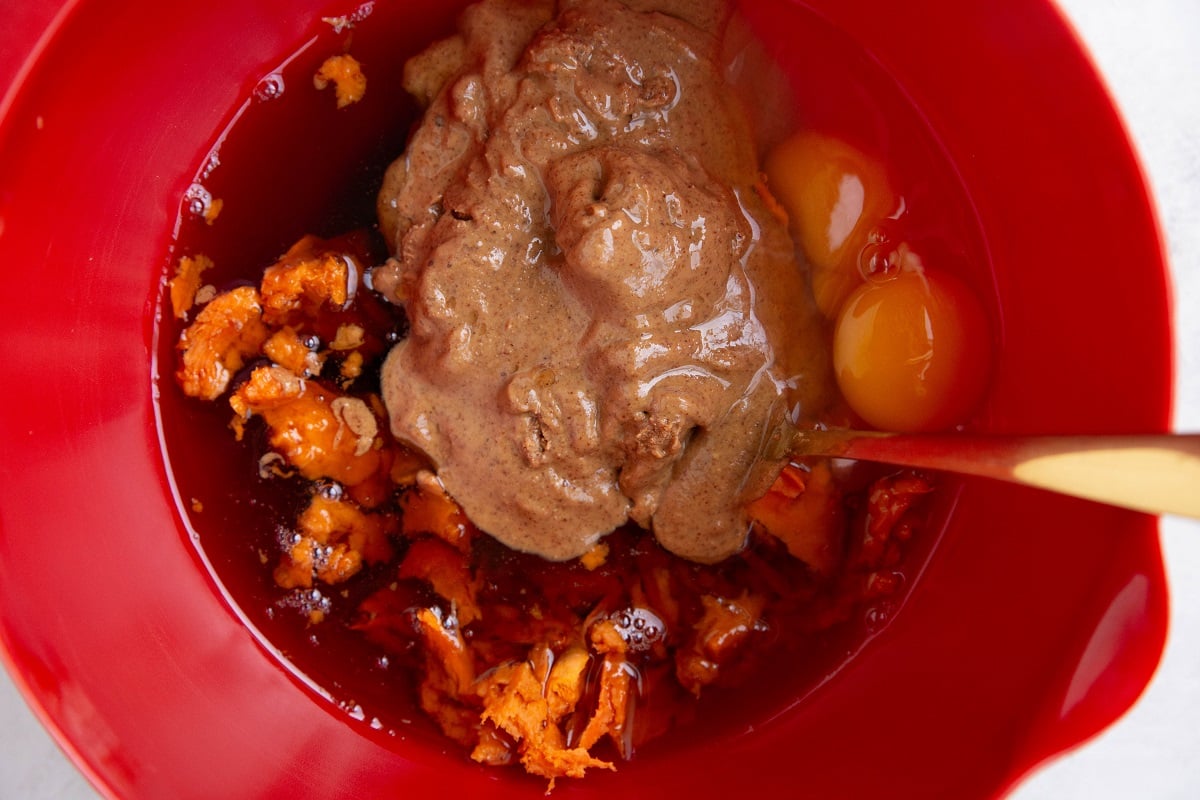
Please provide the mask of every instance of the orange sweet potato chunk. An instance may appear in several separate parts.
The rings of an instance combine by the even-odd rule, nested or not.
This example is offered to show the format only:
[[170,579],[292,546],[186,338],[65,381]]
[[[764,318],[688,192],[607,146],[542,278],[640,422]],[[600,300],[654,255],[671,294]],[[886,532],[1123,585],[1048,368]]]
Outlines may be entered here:
[[239,415],[244,416],[286,406],[304,395],[308,387],[305,381],[284,367],[273,367],[261,367],[254,370],[245,384],[241,385],[230,399],[230,404]]
[[269,427],[271,446],[280,453],[308,479],[330,478],[348,486],[355,486],[373,476],[382,466],[380,451],[374,446],[379,424],[369,406],[360,399],[341,396],[277,366],[254,369],[249,380],[236,391],[230,402],[238,416],[260,415]]
[[291,326],[285,326],[273,334],[263,345],[263,353],[275,363],[300,376],[307,377],[320,373],[322,362],[322,358],[304,342],[296,329]]
[[253,287],[243,286],[219,295],[201,310],[192,324],[181,335],[178,346],[182,353],[176,377],[186,395],[209,401],[214,400],[225,392],[234,373],[244,365],[246,357],[256,354],[270,332],[261,319],[262,309],[258,292]]
[[693,628],[693,638],[689,645],[676,651],[676,674],[681,684],[695,695],[699,695],[703,687],[716,682],[723,667],[737,658],[755,633],[764,630],[761,615],[765,606],[765,598],[747,593],[736,600],[708,595],[702,596],[703,615]]
[[324,544],[333,541],[345,541],[369,563],[381,563],[390,559],[393,552],[389,538],[396,528],[393,517],[377,514],[367,514],[351,502],[315,495],[298,520],[298,527],[300,532]]
[[582,697],[585,685],[586,673],[591,659],[586,649],[579,645],[573,645],[556,658],[546,680],[544,694],[547,699],[549,718],[557,722],[562,720],[575,709]]
[[337,107],[342,108],[360,101],[365,94],[367,80],[359,62],[347,53],[326,58],[314,76],[314,86],[319,90],[327,87],[330,83],[334,83]]
[[423,608],[415,613],[416,628],[423,645],[426,664],[418,691],[419,702],[423,710],[432,717],[447,736],[468,747],[475,743],[479,726],[479,709],[472,689],[475,679],[475,671],[472,656],[464,640],[457,620],[453,614],[445,615],[437,608]]
[[379,563],[389,560],[392,555],[390,536],[396,526],[389,516],[367,514],[349,501],[314,495],[298,519],[296,537],[275,573],[276,584],[284,588],[311,587],[316,579],[331,585],[341,583],[356,574],[365,563]]
[[175,276],[169,282],[169,290],[174,316],[178,319],[182,319],[192,307],[196,299],[196,295],[200,288],[203,273],[213,267],[213,262],[207,256],[198,255],[194,257],[184,256],[180,259]]
[[476,589],[466,557],[459,551],[439,539],[426,537],[413,542],[401,563],[398,574],[401,579],[413,578],[426,582],[439,595],[452,604],[460,624],[465,627],[482,616],[476,598]]
[[766,495],[748,505],[747,512],[751,519],[773,536],[783,542],[792,556],[806,563],[818,574],[828,575],[835,571],[842,559],[841,532],[844,528],[843,498],[835,488],[831,471],[827,463],[821,460],[807,470],[795,465],[788,465],[780,474]]
[[511,764],[514,756],[514,744],[509,737],[490,723],[479,726],[478,740],[471,752],[471,758],[479,763],[491,766],[505,766]]
[[[613,764],[594,757],[582,746],[568,747],[563,732],[552,715],[550,703],[543,692],[543,682],[535,672],[532,661],[507,663],[495,669],[480,683],[479,692],[484,699],[483,720],[494,725],[516,741],[521,763],[528,772],[550,779],[550,789],[558,777],[582,777],[588,768],[615,769]],[[471,754],[478,761],[486,756],[485,750]]]
[[437,665],[440,669],[430,671],[429,675],[438,676],[440,689],[453,696],[465,696],[470,693],[475,680],[474,665],[457,620],[453,615],[445,616],[437,609],[425,608],[419,610],[416,615],[419,631],[432,665]]
[[362,555],[345,544],[322,545],[309,537],[299,537],[293,544],[273,574],[277,585],[284,589],[301,588],[311,588],[316,578],[327,584],[333,585],[343,582],[356,574],[362,567]]
[[319,240],[310,236],[301,239],[275,264],[265,271],[261,283],[263,318],[269,325],[283,324],[294,312],[313,318],[323,307],[340,308],[346,306],[351,286],[349,256],[318,250]]
[[629,705],[631,701],[631,690],[632,674],[627,665],[623,654],[609,653],[602,660],[597,707],[579,739],[579,745],[588,750],[605,735],[610,737],[623,755],[628,755],[628,749],[625,744],[624,737],[629,717]]
[[427,533],[436,536],[465,554],[469,551],[473,527],[460,506],[448,495],[435,475],[428,471],[420,471],[416,477],[416,487],[405,493],[401,499],[402,519],[402,529],[405,535],[412,537]]
[[879,479],[872,485],[868,495],[869,518],[868,533],[875,537],[886,538],[888,532],[895,528],[898,522],[921,497],[933,490],[933,485],[926,477],[912,473],[901,473]]
[[315,562],[316,544],[311,540],[298,538],[284,555],[273,574],[276,585],[284,589],[309,588],[313,586],[316,571]]

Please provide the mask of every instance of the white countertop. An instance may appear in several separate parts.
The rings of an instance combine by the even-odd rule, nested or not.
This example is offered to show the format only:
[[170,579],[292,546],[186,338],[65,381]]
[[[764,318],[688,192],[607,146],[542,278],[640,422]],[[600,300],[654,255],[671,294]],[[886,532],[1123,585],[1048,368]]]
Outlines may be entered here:
[[[1168,244],[1175,294],[1178,381],[1175,402],[1175,429],[1200,433],[1200,134],[1200,4],[1194,0],[1058,0],[1091,52],[1120,107],[1149,177]],[[1033,776],[1012,795],[1010,800],[1101,800],[1105,798],[1147,798],[1169,800],[1200,797],[1200,609],[1200,522],[1164,519],[1161,535],[1172,607],[1164,659],[1143,697],[1117,724],[1086,745],[1058,759]]]
[[[1175,285],[1178,383],[1175,420],[1178,430],[1200,431],[1200,2],[1193,0],[1058,0],[1094,56],[1124,114],[1149,176],[1168,241]],[[1017,789],[1011,800],[1102,800],[1106,798],[1191,799],[1200,794],[1200,523],[1167,518],[1162,524],[1162,540],[1172,601],[1169,635],[1163,662],[1144,696],[1121,721],[1091,742],[1052,762]],[[95,800],[99,795],[63,755],[26,706],[10,679],[0,670],[0,800]]]

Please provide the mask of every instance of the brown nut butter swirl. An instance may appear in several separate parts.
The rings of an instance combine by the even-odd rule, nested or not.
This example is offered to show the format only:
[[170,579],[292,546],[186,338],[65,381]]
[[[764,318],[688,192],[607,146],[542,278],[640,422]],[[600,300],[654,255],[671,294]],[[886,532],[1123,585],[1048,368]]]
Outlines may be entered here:
[[[751,128],[723,73],[723,8],[709,2],[627,3],[607,0],[531,4],[490,0],[465,12],[458,33],[410,61],[405,85],[427,108],[403,156],[391,166],[379,197],[380,223],[395,257],[373,274],[374,286],[407,310],[411,334],[391,351],[383,370],[383,393],[394,434],[429,455],[443,484],[479,527],[509,546],[557,560],[579,556],[628,519],[650,530],[665,548],[687,559],[712,563],[741,549],[749,526],[741,506],[766,490],[784,462],[775,441],[782,424],[822,404],[826,387],[823,345],[785,225],[766,205]],[[640,9],[644,5],[670,6],[665,13]]]

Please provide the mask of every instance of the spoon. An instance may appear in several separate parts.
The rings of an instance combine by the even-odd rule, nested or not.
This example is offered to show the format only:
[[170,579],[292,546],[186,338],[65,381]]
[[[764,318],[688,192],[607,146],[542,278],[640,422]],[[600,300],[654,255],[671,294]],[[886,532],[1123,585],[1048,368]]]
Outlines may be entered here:
[[793,432],[791,453],[797,456],[823,456],[872,461],[992,478],[1149,513],[1169,513],[1200,519],[1200,434],[1073,436],[1037,436],[902,434],[836,429]]

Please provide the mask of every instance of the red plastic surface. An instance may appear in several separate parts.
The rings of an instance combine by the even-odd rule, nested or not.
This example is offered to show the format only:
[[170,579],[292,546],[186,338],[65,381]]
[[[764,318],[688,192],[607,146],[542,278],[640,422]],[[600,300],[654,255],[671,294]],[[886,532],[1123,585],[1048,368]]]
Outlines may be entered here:
[[[49,727],[104,792],[117,798],[321,798],[437,795],[538,796],[544,785],[370,730],[306,688],[257,642],[207,574],[180,519],[161,452],[151,377],[157,287],[181,196],[214,140],[257,80],[303,43],[316,17],[351,12],[353,4],[287,0],[174,4],[129,0],[120,4],[77,1],[55,19],[51,3],[16,15],[0,36],[0,77],[20,80],[0,110],[0,334],[9,381],[0,426],[0,642],[8,665]],[[559,797],[719,797],[754,790],[763,797],[990,797],[1002,792],[1037,762],[1099,730],[1135,701],[1158,661],[1165,633],[1166,597],[1154,519],[1001,485],[966,483],[942,542],[900,615],[827,683],[765,724],[720,741],[670,751],[556,788]],[[1165,430],[1169,413],[1170,340],[1162,246],[1141,175],[1111,104],[1071,32],[1045,0],[920,0],[905,4],[866,0],[813,0],[807,5],[853,37],[911,99],[961,178],[991,258],[1004,333],[986,423],[995,432],[1141,432]],[[786,3],[754,3],[747,14],[765,37],[784,44],[798,9]],[[405,38],[420,41],[450,16],[441,3],[415,3]]]

